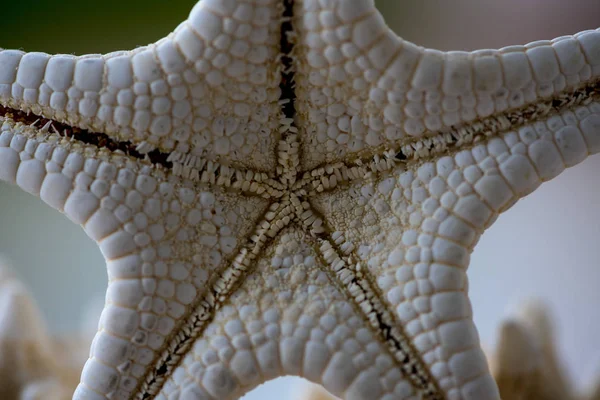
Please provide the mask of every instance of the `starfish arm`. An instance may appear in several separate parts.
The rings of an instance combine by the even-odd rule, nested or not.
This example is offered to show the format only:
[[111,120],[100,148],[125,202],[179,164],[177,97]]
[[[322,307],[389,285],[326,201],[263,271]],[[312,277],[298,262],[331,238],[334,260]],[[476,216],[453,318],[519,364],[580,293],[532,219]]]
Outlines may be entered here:
[[89,360],[83,370],[81,383],[75,395],[75,399],[102,398],[113,396],[127,397],[156,367],[158,360],[180,327],[178,321],[193,317],[199,301],[214,295],[216,282],[228,272],[232,259],[266,208],[267,202],[256,196],[245,197],[215,188],[186,185],[158,167],[76,142],[46,141],[35,136],[40,132],[29,126],[5,122],[0,133],[0,180],[19,185],[24,190],[35,195],[82,227],[88,236],[97,242],[107,262],[109,281],[105,307]]
[[[600,74],[600,31],[588,31],[547,41],[534,42],[524,46],[513,46],[500,49],[469,52],[444,52],[420,47],[399,38],[388,28],[371,0],[321,2],[311,0],[302,2],[303,9],[297,22],[301,33],[298,53],[297,92],[299,117],[308,128],[301,139],[306,147],[306,168],[351,157],[366,157],[387,149],[398,153],[403,146],[409,147],[418,139],[430,137],[453,128],[556,96],[567,90],[596,82]],[[446,147],[458,138],[450,136],[434,141],[428,147]]]
[[498,215],[542,183],[600,150],[600,107],[599,98],[600,32],[595,31],[523,47],[470,53],[443,53],[414,46],[391,33],[370,1],[203,0],[169,37],[131,52],[75,57],[0,51],[0,180],[16,184],[67,215],[98,243],[107,262],[109,281],[105,308],[75,400],[170,398],[180,396],[230,399],[275,376],[293,373],[324,384],[331,392],[352,399],[499,399],[498,389],[488,370],[472,318],[466,273],[472,248]]
[[243,244],[243,237],[248,235],[266,204],[258,198],[245,199],[213,191],[197,192],[183,188],[170,194],[163,191],[142,198],[147,202],[164,201],[168,206],[168,211],[141,209],[122,227],[100,241],[100,247],[107,261],[109,280],[106,303],[90,355],[82,373],[82,381],[74,395],[74,399],[102,398],[128,398],[145,393],[148,386],[170,372],[168,364],[177,362],[175,351],[182,351],[193,335],[192,326],[211,312],[212,303],[219,292],[219,281],[231,274],[231,261]]
[[484,231],[506,210],[541,184],[600,150],[600,103],[588,100],[585,105],[576,105],[554,115],[487,139],[463,150],[410,163],[403,163],[360,181],[316,197],[312,204],[333,230],[340,249],[364,264],[377,279],[377,285],[407,335],[448,398],[496,399],[499,395],[489,373],[473,321],[466,274],[470,253]]
[[66,125],[107,134],[114,140],[133,142],[139,152],[145,154],[157,148],[171,154],[171,161],[182,162],[185,155],[189,156],[185,162],[199,169],[200,160],[190,160],[190,157],[216,159],[264,170],[275,165],[274,150],[277,139],[272,135],[279,127],[279,111],[278,36],[279,12],[274,0],[266,2],[234,2],[222,0],[203,0],[195,6],[187,19],[168,36],[152,44],[129,51],[79,56],[33,53],[11,50],[0,50],[0,105],[45,117]]
[[300,376],[322,385],[331,392],[346,399],[414,399],[418,398],[385,346],[373,333],[363,315],[347,297],[332,277],[331,271],[319,253],[319,246],[310,235],[295,227],[285,228],[277,239],[265,249],[256,262],[255,269],[249,274],[240,288],[216,315],[203,334],[198,338],[190,352],[164,385],[157,399],[178,398],[214,399],[225,400],[238,398],[259,384],[279,376],[290,375]]

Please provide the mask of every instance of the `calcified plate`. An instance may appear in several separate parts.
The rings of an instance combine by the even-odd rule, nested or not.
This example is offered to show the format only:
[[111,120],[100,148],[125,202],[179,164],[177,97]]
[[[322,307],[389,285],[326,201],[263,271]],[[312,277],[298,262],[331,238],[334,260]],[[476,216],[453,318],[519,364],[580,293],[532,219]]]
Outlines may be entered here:
[[345,399],[499,399],[499,393],[481,350],[467,293],[466,269],[473,246],[501,212],[546,181],[600,149],[600,106],[597,80],[600,73],[600,32],[594,31],[518,47],[469,53],[429,51],[397,38],[388,28],[370,0],[204,1],[196,4],[189,17],[168,37],[134,51],[78,57],[4,50],[0,54],[0,99],[3,125],[0,140],[0,178],[36,195],[80,225],[98,244],[107,261],[109,280],[106,306],[74,399],[234,399],[266,380],[283,375],[301,375]]
[[[498,332],[498,344],[493,354],[489,355],[493,375],[499,387],[502,400],[599,400],[600,386],[592,390],[588,394],[580,395],[572,386],[564,372],[557,353],[553,327],[548,312],[543,304],[538,302],[528,302],[521,305],[519,314],[503,321]],[[337,400],[317,385],[310,384],[299,387],[297,400]]]

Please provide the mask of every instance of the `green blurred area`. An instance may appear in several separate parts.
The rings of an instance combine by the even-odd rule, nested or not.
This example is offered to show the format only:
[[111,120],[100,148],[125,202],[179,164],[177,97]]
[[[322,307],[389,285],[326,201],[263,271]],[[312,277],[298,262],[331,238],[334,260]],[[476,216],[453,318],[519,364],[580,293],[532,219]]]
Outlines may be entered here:
[[103,53],[116,50],[128,49],[147,44],[156,40],[167,34],[186,18],[196,1],[192,0],[111,0],[96,1],[64,0],[44,1],[36,0],[20,0],[1,5],[2,27],[0,31],[0,48],[17,48],[29,51],[42,51],[50,53]]
[[[425,0],[375,0],[376,5],[390,27],[403,38],[423,46],[444,50],[471,50],[481,48],[495,48],[555,37],[597,27],[600,13],[600,1],[596,0]],[[151,43],[171,32],[182,21],[186,18],[197,0],[101,0],[97,1],[75,0],[0,0],[0,16],[2,20],[0,31],[0,48],[16,48],[28,51],[42,51],[50,53],[103,53],[119,50],[126,50]]]
[[[178,24],[186,18],[197,0],[112,0],[92,1],[70,0],[30,0],[10,1],[0,0],[3,4],[0,8],[2,16],[2,27],[0,31],[0,48],[10,48],[51,53],[83,54],[88,53],[103,53],[119,50],[126,50],[151,43],[171,32]],[[376,3],[380,9],[384,6],[395,2],[387,0],[381,0]]]

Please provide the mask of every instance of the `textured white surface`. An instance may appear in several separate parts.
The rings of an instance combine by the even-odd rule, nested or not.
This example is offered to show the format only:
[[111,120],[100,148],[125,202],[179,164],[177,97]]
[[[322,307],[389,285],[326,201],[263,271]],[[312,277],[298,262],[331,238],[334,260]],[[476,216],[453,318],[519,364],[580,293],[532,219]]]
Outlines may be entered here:
[[[594,221],[600,217],[600,209],[595,199],[600,198],[600,187],[587,184],[594,181],[600,158],[594,156],[541,187],[501,216],[498,220],[482,237],[471,258],[472,267],[468,271],[475,320],[483,344],[490,349],[495,347],[498,323],[508,309],[515,307],[524,298],[539,297],[550,303],[558,330],[558,347],[566,371],[580,388],[596,378],[600,359],[600,352],[594,350],[600,330],[600,326],[588,317],[600,300],[596,285],[600,278],[597,263],[600,251],[593,238],[600,235],[600,229]],[[83,297],[93,293],[101,294],[105,290],[106,274],[102,258],[94,243],[80,232],[79,228],[34,197],[25,194],[15,187],[1,184],[0,208],[5,209],[10,206],[13,213],[0,213],[0,252],[10,256],[22,277],[31,285],[40,306],[54,331],[72,331],[80,326],[78,320],[85,304],[71,301],[72,297]],[[300,379],[286,377],[258,387],[245,396],[243,400],[300,400],[295,395]],[[506,262],[506,248],[511,248],[510,262]],[[573,254],[577,254],[577,264],[570,261]],[[72,249],[78,251],[72,256],[66,256]],[[33,246],[39,251],[31,252],[29,246]],[[51,232],[40,227],[51,227]]]
[[[181,109],[168,107],[162,96],[171,77],[169,67],[177,68],[178,53],[168,50],[169,39],[131,54],[83,57],[56,75],[47,55],[3,52],[3,104],[78,125],[114,132],[113,122],[145,153],[154,146],[172,152],[173,172],[77,143],[72,143],[36,129],[5,121],[0,139],[0,178],[36,195],[80,225],[96,241],[108,262],[109,282],[106,308],[76,398],[122,398],[160,386],[161,362],[177,361],[178,349],[191,337],[236,325],[229,337],[245,331],[258,336],[228,345],[228,337],[211,343],[214,352],[203,357],[204,341],[200,338],[173,373],[161,393],[170,397],[191,393],[227,398],[243,393],[267,377],[290,373],[307,376],[314,371],[301,369],[302,363],[324,363],[320,373],[309,377],[341,395],[360,399],[378,392],[377,398],[411,398],[414,383],[431,375],[447,398],[497,398],[471,319],[465,272],[472,247],[499,213],[547,180],[599,150],[600,106],[584,93],[562,95],[557,104],[543,100],[600,74],[600,32],[588,32],[569,38],[492,51],[448,55],[402,42],[388,31],[368,1],[321,3],[306,1],[296,8],[300,50],[297,56],[298,130],[277,114],[277,95],[253,97],[251,105],[217,96],[205,107],[204,96],[180,112],[202,116],[218,104],[231,106],[233,115],[215,116],[210,124],[190,125],[193,119],[180,123],[212,137],[199,147],[172,122]],[[180,66],[185,88],[194,98],[195,80],[223,90],[222,72],[235,75],[240,67],[248,84],[274,85],[260,73],[270,42],[266,26],[278,8],[207,0],[199,4],[173,37],[193,27],[189,52],[181,39],[181,51],[192,67]],[[244,119],[254,108],[256,117],[285,135],[279,146],[277,176],[240,170],[255,165],[267,171],[275,159],[244,160],[220,138],[252,124]],[[320,265],[344,288],[345,301],[354,302],[370,333],[383,334],[382,341],[349,338],[342,324],[331,333],[319,324],[360,323],[344,310],[328,279],[304,276]],[[260,278],[268,282],[268,267],[282,267],[283,298],[267,297],[257,312],[241,306],[260,298],[264,285],[246,278],[237,293],[237,276],[266,260]],[[265,45],[266,54],[247,54],[242,61],[260,65],[246,70],[227,55],[236,48],[230,37],[247,37]],[[111,102],[121,86],[131,86],[136,99],[123,96],[139,110],[129,132]],[[296,285],[318,301],[310,316],[296,323],[293,300],[285,290]],[[440,135],[434,131],[534,102],[534,107]],[[305,229],[300,237],[272,248],[266,238],[285,233],[290,222]],[[423,165],[394,164],[394,154],[421,157]],[[101,80],[104,63],[120,57],[126,67],[113,74],[109,66]],[[301,169],[339,160],[346,161],[297,177]],[[273,154],[269,146],[277,142],[272,133],[257,154]],[[371,358],[382,359],[372,371],[359,368]],[[319,346],[324,339],[328,349],[312,352],[307,339]],[[443,156],[456,141],[467,149]],[[277,325],[268,334],[255,319]],[[307,254],[302,246],[320,250],[319,260]],[[58,82],[61,76],[74,83],[68,90]],[[295,144],[298,140],[304,151],[299,159]],[[185,324],[174,337],[177,320]],[[62,103],[44,103],[55,95]],[[529,125],[518,118],[539,119]],[[252,374],[264,356],[258,376]],[[165,46],[165,55],[152,56]],[[241,244],[254,231],[249,245]],[[221,189],[232,185],[233,195]],[[197,191],[193,181],[204,184]]]

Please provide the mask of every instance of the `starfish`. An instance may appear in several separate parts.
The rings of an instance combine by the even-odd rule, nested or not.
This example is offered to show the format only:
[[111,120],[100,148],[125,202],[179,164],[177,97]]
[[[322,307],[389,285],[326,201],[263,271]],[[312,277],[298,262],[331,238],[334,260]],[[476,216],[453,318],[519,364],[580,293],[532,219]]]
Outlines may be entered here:
[[[593,392],[583,396],[577,396],[572,389],[567,377],[563,373],[555,345],[553,324],[546,306],[542,303],[529,301],[519,307],[519,313],[503,321],[499,328],[497,349],[488,357],[493,375],[499,387],[502,400],[573,400],[596,399],[598,395]],[[297,400],[337,400],[317,385],[309,384],[303,387],[303,392]]]
[[595,31],[496,50],[445,53],[416,46],[395,36],[370,0],[201,0],[170,36],[132,51],[78,57],[6,50],[0,52],[0,180],[16,184],[65,214],[97,242],[107,262],[109,280],[104,311],[73,399],[234,399],[273,377],[300,375],[347,399],[499,399],[499,391],[489,371],[472,318],[466,273],[470,253],[485,229],[504,211],[541,184],[600,149],[600,32]]

